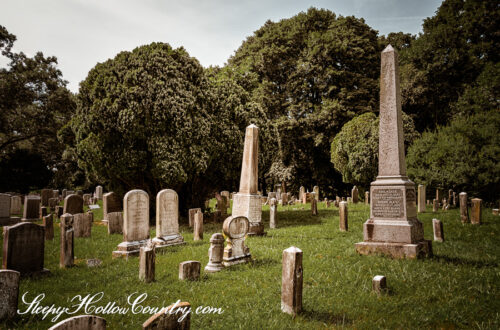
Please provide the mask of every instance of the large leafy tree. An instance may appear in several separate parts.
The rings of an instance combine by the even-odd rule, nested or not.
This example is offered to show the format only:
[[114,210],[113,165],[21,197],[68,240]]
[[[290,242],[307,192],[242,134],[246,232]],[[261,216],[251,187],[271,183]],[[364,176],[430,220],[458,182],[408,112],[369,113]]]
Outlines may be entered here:
[[[1,190],[18,190],[23,192],[42,187],[50,183],[56,173],[61,169],[61,157],[63,146],[57,139],[57,131],[69,120],[76,106],[72,94],[65,88],[67,82],[63,80],[61,71],[57,69],[57,59],[53,57],[46,57],[40,52],[36,53],[34,57],[29,57],[23,53],[16,53],[11,50],[16,39],[14,35],[9,33],[5,27],[0,26],[0,48],[4,57],[8,60],[8,67],[0,69],[0,165],[2,173],[5,177],[1,181]],[[28,159],[37,159],[40,167],[40,174],[42,179],[32,180],[32,185],[25,181],[32,176],[33,166]],[[24,156],[27,160],[23,163],[18,160]]]
[[364,20],[351,17],[338,17],[330,11],[312,8],[291,18],[275,22],[268,21],[242,44],[228,62],[228,66],[237,81],[250,93],[253,100],[261,105],[268,120],[273,122],[273,129],[268,132],[274,136],[276,148],[266,172],[274,180],[291,179],[294,189],[301,185],[321,184],[323,190],[331,189],[334,184],[338,187],[341,183],[330,162],[330,141],[346,122],[358,114],[376,111],[379,58],[377,33],[365,24]]

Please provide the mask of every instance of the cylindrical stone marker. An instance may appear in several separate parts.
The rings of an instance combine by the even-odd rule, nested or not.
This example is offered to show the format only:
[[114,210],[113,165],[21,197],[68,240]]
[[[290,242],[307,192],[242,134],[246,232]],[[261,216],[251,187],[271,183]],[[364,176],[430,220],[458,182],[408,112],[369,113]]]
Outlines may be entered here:
[[459,195],[460,206],[460,210],[461,222],[464,223],[468,223],[469,221],[468,210],[468,206],[467,204],[468,200],[467,193],[465,192],[461,192]]
[[60,244],[60,267],[63,268],[70,267],[74,265],[74,235],[73,222],[74,218],[73,215],[66,213],[61,216],[60,231],[60,235],[61,239]]
[[312,215],[316,216],[317,214],[318,216],[317,204],[317,200],[313,197],[311,200],[311,209]]
[[441,221],[437,219],[433,219],[433,226],[434,240],[437,241],[443,242],[444,240],[444,236],[443,225]]
[[471,198],[471,213],[470,222],[473,224],[481,224],[481,220],[482,214],[481,209],[482,199],[477,198],[473,198],[472,200]]
[[270,203],[270,228],[276,228],[277,214],[277,202],[276,198],[271,198]]
[[186,262],[181,262],[179,265],[179,279],[182,280],[198,280],[200,276],[200,270],[201,266],[200,262],[196,261],[184,261]]
[[303,271],[302,265],[303,253],[299,248],[293,246],[283,251],[282,268],[282,280],[281,303],[281,310],[286,313],[293,315],[301,312],[302,308]]
[[210,241],[211,245],[209,249],[209,262],[205,268],[205,272],[208,273],[218,272],[224,268],[223,262],[224,240],[224,236],[220,233],[216,233],[212,235]]
[[202,211],[198,211],[195,213],[194,220],[194,241],[201,240],[203,240],[203,213],[200,212]]
[[433,202],[433,210],[434,214],[436,212],[438,212],[438,206],[439,204],[437,199],[434,199]]
[[348,231],[348,203],[344,201],[341,201],[339,205],[339,227],[341,231]]
[[155,250],[154,246],[149,246],[140,248],[139,263],[139,279],[147,283],[153,282],[155,279]]
[[54,236],[53,217],[52,213],[48,215],[43,217],[43,225],[45,228],[45,239],[48,240],[53,240]]

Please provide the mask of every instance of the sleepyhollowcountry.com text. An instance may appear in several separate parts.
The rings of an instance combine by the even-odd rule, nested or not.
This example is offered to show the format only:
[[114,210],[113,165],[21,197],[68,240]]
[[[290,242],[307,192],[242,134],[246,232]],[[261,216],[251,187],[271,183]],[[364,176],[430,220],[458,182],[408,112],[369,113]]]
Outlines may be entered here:
[[[50,315],[54,315],[50,321],[55,322],[64,314],[73,315],[77,313],[84,314],[120,314],[124,315],[128,313],[137,314],[155,314],[161,311],[170,314],[180,314],[177,322],[182,322],[189,314],[193,312],[191,307],[183,307],[179,306],[181,300],[178,300],[173,304],[167,307],[153,307],[142,304],[147,297],[147,293],[142,293],[134,292],[127,297],[127,307],[119,306],[115,301],[109,301],[105,304],[96,304],[104,298],[104,292],[99,292],[94,294],[80,295],[76,295],[69,301],[74,304],[68,307],[58,306],[54,304],[45,306],[42,303],[45,297],[44,293],[39,294],[30,301],[27,296],[28,292],[25,292],[22,296],[22,301],[26,306],[25,310],[18,309],[18,315],[33,314],[42,314],[44,319]],[[208,306],[199,306],[193,311],[197,314],[222,314],[224,309]]]

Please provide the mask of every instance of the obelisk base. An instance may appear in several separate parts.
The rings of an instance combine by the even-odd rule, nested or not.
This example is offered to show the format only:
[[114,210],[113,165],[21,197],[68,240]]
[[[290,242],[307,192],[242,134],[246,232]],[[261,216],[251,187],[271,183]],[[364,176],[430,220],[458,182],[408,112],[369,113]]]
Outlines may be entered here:
[[397,259],[401,259],[405,258],[412,259],[432,256],[432,242],[429,240],[423,240],[414,244],[402,243],[373,242],[361,242],[355,244],[356,250],[359,254],[366,255],[378,254],[388,256]]
[[256,235],[260,236],[265,235],[264,228],[262,221],[262,203],[260,195],[252,194],[246,194],[238,193],[233,196],[233,202],[232,217],[243,216],[249,219],[249,225],[248,236]]

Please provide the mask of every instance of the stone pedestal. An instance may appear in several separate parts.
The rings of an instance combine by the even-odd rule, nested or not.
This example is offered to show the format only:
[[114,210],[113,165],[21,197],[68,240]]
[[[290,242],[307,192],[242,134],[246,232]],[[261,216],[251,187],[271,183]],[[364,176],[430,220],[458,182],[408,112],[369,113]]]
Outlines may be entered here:
[[211,245],[209,249],[209,262],[205,268],[205,273],[210,273],[217,272],[224,269],[223,261],[224,241],[224,236],[220,233],[216,233],[212,235],[210,241]]
[[230,216],[223,222],[223,231],[226,237],[227,245],[224,250],[223,261],[224,266],[228,267],[237,264],[249,262],[251,259],[251,255],[248,248],[245,244],[245,238],[248,232],[249,226],[249,222],[247,218],[242,216]]

